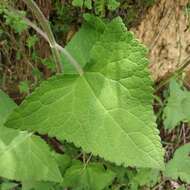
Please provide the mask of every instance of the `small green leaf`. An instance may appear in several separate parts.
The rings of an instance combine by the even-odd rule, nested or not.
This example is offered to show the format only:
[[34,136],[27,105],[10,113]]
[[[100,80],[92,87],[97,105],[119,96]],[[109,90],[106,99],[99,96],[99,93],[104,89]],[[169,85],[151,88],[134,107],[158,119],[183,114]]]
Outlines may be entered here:
[[188,143],[180,147],[176,150],[174,155],[172,159],[166,164],[166,169],[164,173],[164,175],[175,180],[177,180],[179,178],[183,181],[189,183],[190,183],[190,148],[190,143]]
[[20,11],[17,13],[16,14],[13,12],[5,9],[4,12],[4,17],[6,21],[6,24],[10,26],[12,28],[13,28],[16,33],[20,33],[24,31],[28,27],[26,23],[23,19],[22,17],[25,16],[26,13],[24,11]]
[[72,5],[78,7],[82,7],[83,5],[83,0],[73,0],[72,3]]
[[71,165],[72,161],[70,157],[71,156],[69,156],[66,154],[63,155],[61,154],[54,153],[53,155],[59,167],[60,171],[62,174],[63,176],[67,168]]
[[99,0],[95,1],[94,5],[95,3],[95,10],[96,14],[102,16],[100,17],[104,17],[105,16],[105,12],[106,0]]
[[84,6],[89,9],[92,9],[92,0],[85,0],[84,2]]
[[66,172],[63,179],[63,184],[65,187],[69,187],[74,189],[75,190],[84,190],[82,189],[88,190],[86,189],[93,190],[103,190],[106,186],[110,185],[115,175],[112,171],[108,170],[105,170],[103,166],[100,164],[96,163],[92,163],[88,165],[83,164],[79,162],[75,162]]
[[5,3],[1,3],[0,6],[0,14],[3,14],[6,10],[6,8]]
[[167,103],[165,108],[164,109],[164,115],[163,113],[164,121],[164,127],[167,129],[172,129],[178,125],[181,121],[190,121],[190,92],[186,91],[188,90],[182,89],[182,88],[180,84],[176,82],[177,81],[173,79],[170,83],[169,90],[170,94],[167,100]]
[[30,48],[31,48],[35,46],[35,45],[38,41],[38,37],[35,35],[31,35],[33,36],[29,36],[26,42],[26,43],[29,49]]
[[46,66],[47,66],[48,69],[55,70],[55,65],[54,61],[52,57],[48,57],[50,58],[41,59],[41,63]]
[[151,187],[155,185],[160,179],[160,172],[158,170],[148,169],[137,169],[137,173],[130,181],[131,184],[138,184],[139,188],[141,186],[146,186]]
[[117,0],[108,0],[107,5],[108,9],[112,11],[118,8],[120,4]]
[[73,0],[72,3],[73,6],[80,7],[82,8],[84,5],[84,8],[91,9],[92,9],[92,0]]
[[20,93],[25,93],[29,94],[30,87],[29,86],[29,82],[27,81],[21,81],[19,84],[19,89]]
[[0,140],[0,175],[3,177],[14,180],[23,181],[41,181],[39,180],[60,182],[62,179],[57,165],[50,152],[48,145],[39,137],[35,136],[30,133],[24,132],[20,132],[16,130],[3,127],[1,127]]

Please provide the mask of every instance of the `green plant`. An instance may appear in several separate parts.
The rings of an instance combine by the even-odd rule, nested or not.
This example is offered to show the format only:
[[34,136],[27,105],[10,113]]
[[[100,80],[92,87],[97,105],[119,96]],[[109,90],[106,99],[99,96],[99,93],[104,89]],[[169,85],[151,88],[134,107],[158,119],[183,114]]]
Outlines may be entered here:
[[189,171],[190,165],[190,161],[189,157],[190,149],[190,143],[188,143],[184,145],[177,149],[175,153],[173,158],[166,164],[166,169],[164,173],[164,175],[175,180],[177,180],[179,178],[183,181],[187,182],[189,185],[190,181],[190,169]]
[[[119,17],[105,26],[103,34],[99,36],[99,40],[92,45],[92,49],[89,56],[89,60],[85,60],[90,63],[84,66],[85,74],[82,76],[76,75],[59,75],[41,84],[40,88],[34,93],[35,97],[31,96],[13,113],[7,122],[7,126],[16,128],[38,131],[43,134],[47,133],[51,136],[55,136],[59,139],[68,141],[80,146],[87,152],[91,152],[96,155],[99,155],[110,161],[128,166],[163,168],[162,152],[154,122],[154,115],[151,107],[152,101],[152,94],[151,81],[146,67],[147,61],[145,57],[146,50],[134,38],[131,33],[127,32]],[[107,141],[105,141],[100,134],[109,134]],[[122,148],[123,152],[118,152],[118,147]],[[25,112],[22,111],[26,110],[28,116],[25,119]],[[54,110],[58,110],[59,113],[54,114]],[[32,112],[33,108],[40,111]],[[142,87],[136,89],[137,85]],[[61,126],[57,121],[62,122]],[[84,124],[81,129],[81,122]],[[128,59],[125,55],[130,55]],[[132,75],[134,69],[136,73]],[[133,146],[133,151],[129,147]],[[132,79],[135,78],[135,84]],[[73,134],[69,131],[75,131]],[[145,111],[142,116],[143,109]],[[81,136],[80,140],[77,136]],[[149,152],[150,148],[153,151]],[[72,51],[69,52],[74,55]],[[65,73],[67,72],[65,66]]]
[[167,98],[167,102],[165,107],[163,111],[164,127],[167,129],[172,129],[177,126],[180,122],[188,122],[190,117],[189,107],[190,97],[190,92],[187,91],[183,85],[181,85],[174,79],[172,79],[169,86],[169,97]]
[[81,8],[83,7],[88,9],[92,9],[94,4],[95,11],[97,15],[99,15],[104,16],[105,14],[105,10],[106,8],[111,11],[112,11],[118,8],[120,4],[117,0],[95,0],[97,1],[91,0],[73,0],[72,3],[73,5],[77,7],[81,7]]
[[[49,79],[44,81],[18,106],[1,90],[0,99],[4,104],[0,108],[0,174],[2,178],[1,189],[15,188],[19,190],[61,190],[65,189],[80,190],[122,190],[155,189],[166,179],[180,180],[189,183],[189,143],[176,150],[174,157],[168,163],[164,164],[164,153],[156,125],[152,106],[153,100],[153,92],[152,83],[148,69],[147,50],[126,28],[121,19],[117,17],[111,21],[104,20],[89,14],[84,14],[84,22],[80,29],[63,49],[55,40],[49,25],[32,0],[26,1],[31,9],[34,5],[42,29],[22,16],[26,23],[34,29],[47,40],[60,58],[59,63],[55,64],[56,59],[51,58],[40,59],[35,53],[34,60],[39,60],[51,69],[64,66],[64,73],[60,73],[57,68],[57,74]],[[176,82],[172,82],[170,88],[170,96],[164,112],[167,118],[171,118],[170,107],[176,99],[172,94],[174,90],[180,94],[187,94],[186,90],[182,90]],[[34,35],[30,35],[26,41],[26,45],[31,51],[39,39]],[[28,86],[24,80],[20,85],[21,92],[29,93]]]
[[68,39],[67,35],[69,31],[70,32],[72,25],[77,22],[77,19],[80,19],[82,16],[82,12],[77,12],[77,16],[72,16],[76,14],[76,7],[75,7],[70,4],[66,3],[62,3],[62,2],[58,0],[54,0],[52,3],[55,8],[53,20],[52,18],[51,23],[51,27],[56,38],[57,39],[64,39],[66,42]]
[[19,89],[20,93],[24,93],[29,94],[29,91],[30,89],[28,81],[21,81],[19,85]]
[[29,36],[26,42],[26,43],[29,49],[30,47],[30,49],[33,48],[38,41],[39,40],[37,36],[36,35],[32,35],[30,36]]
[[13,28],[16,33],[20,33],[24,31],[26,28],[27,30],[27,24],[23,21],[22,17],[26,15],[25,11],[18,11],[17,13],[9,11],[7,8],[6,4],[1,4],[0,7],[0,15],[2,15],[4,17],[5,21],[6,24],[12,28]]
[[41,63],[47,67],[47,68],[53,70],[51,71],[55,71],[55,65],[54,61],[52,57],[48,57],[50,58],[41,59]]

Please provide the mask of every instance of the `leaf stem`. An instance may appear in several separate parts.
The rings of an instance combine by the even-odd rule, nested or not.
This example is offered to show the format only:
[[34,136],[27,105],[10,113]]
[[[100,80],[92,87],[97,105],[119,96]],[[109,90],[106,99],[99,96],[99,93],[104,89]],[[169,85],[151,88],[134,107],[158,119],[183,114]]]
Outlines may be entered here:
[[[74,67],[81,76],[85,73],[84,72],[80,65],[79,64],[71,55],[68,51],[56,42],[55,43],[55,48],[65,55],[65,56],[68,60]],[[26,24],[32,28],[39,34],[49,43],[50,43],[49,40],[49,39],[46,33],[44,33],[41,29],[28,19],[24,17],[23,16],[23,20],[27,23]]]
[[26,3],[26,4],[33,12],[42,28],[46,33],[50,44],[50,48],[51,47],[54,58],[56,64],[57,72],[60,73],[62,72],[62,67],[60,54],[59,52],[55,47],[56,42],[53,34],[48,21],[43,14],[36,3],[32,0],[24,0],[22,1]]

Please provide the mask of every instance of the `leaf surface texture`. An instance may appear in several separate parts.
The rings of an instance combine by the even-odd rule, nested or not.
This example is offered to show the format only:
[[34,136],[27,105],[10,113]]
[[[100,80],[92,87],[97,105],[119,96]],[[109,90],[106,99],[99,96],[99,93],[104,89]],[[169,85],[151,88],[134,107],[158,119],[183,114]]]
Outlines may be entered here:
[[77,147],[82,147],[84,151],[91,152],[119,165],[156,168],[163,168],[163,154],[152,108],[153,93],[152,84],[147,68],[146,50],[125,27],[120,18],[116,18],[111,23],[107,24],[103,33],[96,42],[90,51],[90,55],[84,68],[86,73],[82,76],[78,76],[77,74],[63,75],[56,76],[47,81],[43,82],[39,88],[30,96],[23,103],[10,117],[6,125],[12,127],[34,131],[37,131],[43,134],[47,133],[51,136],[55,136],[59,139],[74,143]]

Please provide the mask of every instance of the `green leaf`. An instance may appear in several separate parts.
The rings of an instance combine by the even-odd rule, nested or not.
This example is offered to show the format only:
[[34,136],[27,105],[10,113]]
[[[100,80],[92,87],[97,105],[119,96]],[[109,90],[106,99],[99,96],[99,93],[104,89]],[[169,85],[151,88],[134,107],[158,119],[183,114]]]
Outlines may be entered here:
[[73,0],[72,3],[73,6],[79,7],[83,7],[84,5],[84,8],[91,9],[92,9],[92,0]]
[[65,187],[69,187],[74,189],[75,190],[84,190],[82,189],[89,190],[101,190],[103,189],[110,184],[115,176],[115,175],[112,171],[108,170],[105,170],[103,166],[100,164],[96,163],[92,163],[88,165],[85,165],[80,162],[75,162],[66,172],[63,179],[63,184]]
[[182,89],[180,84],[175,81],[177,80],[172,79],[169,87],[170,95],[167,101],[166,107],[164,109],[164,127],[167,129],[172,129],[177,126],[180,122],[181,121],[190,121],[190,92],[184,89]]
[[72,5],[78,7],[82,7],[83,5],[83,0],[73,0],[72,3]]
[[17,106],[12,99],[7,96],[9,95],[6,95],[1,89],[0,92],[0,126],[4,123],[9,115],[12,111],[12,110],[16,108]]
[[130,184],[138,184],[138,186],[146,186],[151,187],[155,185],[160,179],[160,172],[158,170],[150,169],[139,169],[138,168],[137,173],[130,181]]
[[95,6],[95,11],[97,15],[101,15],[101,17],[104,17],[105,16],[105,12],[106,0],[98,0],[94,2]]
[[117,0],[108,0],[107,5],[108,9],[112,11],[118,8],[120,4]]
[[21,81],[19,84],[19,89],[20,93],[25,93],[29,94],[30,89],[29,85],[29,81]]
[[[120,3],[116,0],[98,0],[94,1],[96,13],[97,14],[99,15],[100,13],[103,17],[105,13],[105,7],[109,8],[108,9],[108,10],[113,11],[117,8],[119,7]],[[83,7],[88,9],[92,9],[92,1],[94,0],[73,0],[72,3],[73,6],[80,7],[82,8]]]
[[31,35],[33,36],[29,36],[26,42],[26,43],[29,49],[30,48],[31,48],[35,46],[35,45],[38,41],[39,40],[37,36],[35,35]]
[[63,176],[67,168],[71,165],[72,161],[70,157],[71,156],[69,156],[66,154],[63,155],[61,154],[54,153],[53,155],[59,167],[60,171],[62,174]]
[[47,181],[54,181],[58,182],[62,180],[58,167],[55,161],[51,155],[49,148],[45,142],[39,137],[33,135],[26,132],[20,132],[16,130],[3,127],[1,127],[0,140],[0,175],[3,177],[20,181],[26,181],[30,180],[34,181],[38,181],[42,180]]
[[116,181],[120,184],[124,184],[129,181],[126,180],[126,177],[128,180],[128,176],[127,174],[128,172],[128,168],[123,167],[121,166],[117,166],[108,162],[106,164],[106,168],[108,168],[112,170],[116,175]]
[[27,27],[28,27],[26,23],[23,19],[23,16],[27,15],[26,14],[26,12],[22,11],[18,11],[16,14],[13,12],[6,9],[4,11],[4,17],[6,21],[6,24],[10,26],[12,28],[13,28],[16,33],[20,33],[27,29]]
[[53,70],[51,71],[55,70],[56,66],[55,65],[55,61],[54,63],[53,57],[51,57],[47,58],[41,59],[41,63],[47,67],[47,68]]
[[183,181],[190,183],[190,148],[190,143],[188,143],[178,148],[175,152],[173,159],[170,160],[166,165],[166,169],[164,173],[164,175],[175,180],[177,180],[179,178]]
[[135,40],[132,34],[127,31],[120,18],[116,18],[108,25],[100,38],[91,49],[88,63],[85,68],[85,73],[83,76],[75,75],[58,75],[42,83],[40,87],[30,96],[23,103],[18,109],[16,109],[9,119],[6,125],[10,127],[31,130],[57,137],[59,139],[74,143],[78,147],[82,147],[84,151],[91,152],[119,165],[158,168],[163,168],[163,152],[155,122],[155,118],[152,107],[153,93],[152,82],[149,76],[147,66],[148,62],[146,58],[146,49]]
[[89,9],[92,9],[92,0],[85,0],[84,2],[84,6]]

